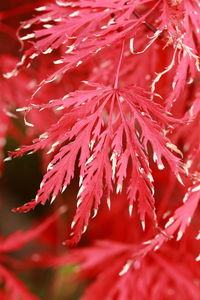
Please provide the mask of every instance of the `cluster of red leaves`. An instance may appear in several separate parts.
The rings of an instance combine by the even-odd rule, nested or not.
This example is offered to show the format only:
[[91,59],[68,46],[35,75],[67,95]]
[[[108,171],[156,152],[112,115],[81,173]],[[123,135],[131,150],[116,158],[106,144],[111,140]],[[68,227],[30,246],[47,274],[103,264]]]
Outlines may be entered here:
[[[199,299],[200,290],[198,264],[200,258],[198,248],[198,225],[200,190],[200,147],[199,132],[200,98],[199,86],[200,8],[198,1],[186,0],[108,0],[82,0],[72,1],[57,0],[47,1],[37,8],[34,16],[21,24],[17,34],[25,52],[20,61],[10,70],[16,59],[4,55],[6,71],[3,64],[1,82],[4,91],[0,99],[2,121],[0,129],[0,146],[2,151],[6,137],[11,134],[27,145],[11,153],[8,159],[42,150],[43,161],[48,161],[48,166],[35,199],[14,211],[28,212],[40,203],[45,204],[49,199],[52,204],[59,194],[64,192],[79,172],[79,188],[77,192],[77,209],[71,225],[71,233],[67,245],[75,245],[87,229],[90,219],[97,217],[92,222],[93,226],[86,234],[87,247],[75,250],[58,258],[41,256],[40,264],[58,266],[68,263],[80,263],[78,279],[94,279],[82,298],[86,300],[93,299],[95,294],[97,299],[171,299],[175,294],[177,299]],[[20,114],[24,112],[25,124],[30,127],[24,141],[12,126],[11,115],[16,108]],[[33,143],[28,143],[34,136]],[[105,202],[110,211],[105,208]]]

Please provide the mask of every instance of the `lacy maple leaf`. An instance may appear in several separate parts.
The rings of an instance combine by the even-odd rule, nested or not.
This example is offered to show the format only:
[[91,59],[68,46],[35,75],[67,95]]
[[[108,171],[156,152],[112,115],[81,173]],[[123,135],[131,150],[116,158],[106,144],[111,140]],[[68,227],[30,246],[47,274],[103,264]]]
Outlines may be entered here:
[[48,171],[44,177],[35,200],[16,210],[19,211],[28,211],[40,203],[44,204],[50,197],[52,203],[59,192],[63,192],[70,183],[74,175],[75,164],[78,158],[80,173],[80,188],[78,193],[77,212],[72,225],[74,229],[74,240],[78,241],[82,231],[86,229],[91,212],[96,215],[102,196],[106,197],[109,205],[112,192],[114,187],[117,193],[121,192],[125,178],[127,182],[127,196],[129,200],[129,211],[132,215],[133,204],[137,198],[138,208],[143,228],[145,224],[145,214],[149,215],[155,219],[154,202],[154,193],[153,180],[149,163],[149,153],[153,152],[153,159],[159,169],[164,169],[163,158],[180,181],[181,163],[179,158],[173,154],[172,150],[179,152],[166,136],[164,129],[172,127],[179,121],[164,112],[161,106],[157,104],[150,99],[151,94],[133,85],[122,89],[106,87],[99,84],[88,84],[92,87],[86,90],[76,91],[65,96],[61,99],[53,100],[49,104],[40,105],[39,109],[52,108],[64,111],[63,115],[57,123],[53,125],[50,129],[35,140],[33,145],[23,147],[18,151],[10,154],[13,156],[19,156],[26,152],[31,152],[50,147],[48,153],[57,151],[48,167]]
[[[59,64],[63,66],[47,78],[43,80],[40,87],[45,83],[55,80],[67,71],[78,66],[99,52],[106,48],[112,47],[123,39],[130,39],[130,49],[131,53],[136,53],[134,47],[135,40],[142,40],[142,46],[144,50],[139,50],[138,54],[143,52],[150,46],[160,37],[165,47],[169,46],[173,49],[171,62],[165,69],[157,75],[152,86],[154,90],[156,82],[176,64],[177,71],[173,79],[173,85],[174,91],[169,95],[168,102],[168,108],[172,105],[173,101],[178,97],[188,77],[193,80],[199,67],[198,49],[195,42],[199,40],[199,22],[198,13],[192,13],[198,11],[198,1],[191,1],[189,0],[180,2],[163,0],[155,1],[152,0],[128,1],[121,0],[117,1],[88,1],[84,0],[71,2],[59,0],[37,8],[38,15],[22,24],[20,30],[28,30],[28,34],[20,38],[22,42],[33,39],[33,45],[26,50],[16,70],[6,75],[9,77],[17,74],[18,70],[22,66],[30,64],[34,58],[42,54],[48,54],[58,48],[61,52],[61,58],[53,62]],[[148,39],[148,31],[153,32],[153,35]],[[141,28],[146,28],[146,31],[141,33]],[[177,58],[179,58],[179,62],[175,63]]]
[[[144,257],[136,257],[132,260],[129,260],[131,249],[133,252],[136,245],[119,243],[111,241],[97,241],[94,245],[76,250],[72,251],[71,255],[68,255],[68,259],[62,259],[68,263],[79,262],[78,275],[78,279],[90,279],[91,281],[81,298],[83,300],[93,299],[94,293],[97,294],[96,299],[105,299],[107,298],[120,300],[127,299],[156,299],[161,299],[170,298],[171,295],[177,295],[176,299],[198,299],[199,295],[199,287],[196,283],[195,279],[199,277],[199,270],[190,253],[184,249],[184,263],[178,251],[173,251],[173,247],[168,244],[165,249],[159,252],[152,252]],[[189,272],[187,266],[190,265]]]

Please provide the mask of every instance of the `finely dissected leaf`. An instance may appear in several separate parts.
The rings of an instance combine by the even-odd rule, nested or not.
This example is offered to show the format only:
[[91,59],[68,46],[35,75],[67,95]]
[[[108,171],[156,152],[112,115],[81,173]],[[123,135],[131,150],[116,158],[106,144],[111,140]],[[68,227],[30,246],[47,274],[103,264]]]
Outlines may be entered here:
[[[63,262],[70,263],[78,263],[79,266],[77,270],[78,274],[77,279],[89,279],[90,283],[86,288],[81,299],[87,300],[92,299],[96,292],[96,299],[104,299],[108,298],[120,300],[127,299],[148,299],[149,297],[159,299],[164,299],[171,294],[175,294],[177,299],[198,299],[199,295],[199,286],[195,284],[195,278],[199,276],[199,272],[198,267],[192,258],[191,254],[184,250],[184,261],[178,251],[168,244],[162,251],[149,253],[144,257],[139,255],[138,245],[134,244],[118,243],[110,240],[108,241],[98,241],[94,244],[87,247],[74,250],[66,256],[55,261],[55,266]],[[189,271],[188,264],[190,265]]]
[[[18,63],[18,68],[24,65],[28,65],[36,57],[41,54],[48,54],[57,49],[61,49],[61,58],[53,62],[56,64],[62,64],[61,68],[43,81],[39,88],[45,83],[53,81],[70,69],[77,67],[103,49],[114,46],[118,42],[125,38],[130,40],[130,52],[134,54],[138,54],[142,53],[156,41],[159,37],[164,45],[172,47],[172,58],[170,64],[166,67],[164,71],[158,73],[152,85],[152,89],[155,90],[155,85],[163,75],[170,71],[175,66],[177,70],[176,74],[173,79],[172,85],[173,89],[167,100],[168,109],[180,94],[182,89],[187,80],[193,80],[199,67],[198,50],[196,46],[196,40],[199,40],[198,28],[200,27],[198,13],[192,13],[199,10],[198,2],[188,0],[181,3],[175,3],[165,0],[154,1],[150,0],[130,1],[91,1],[83,0],[74,2],[57,1],[38,8],[37,10],[39,14],[34,18],[23,23],[21,29],[27,30],[33,29],[31,33],[21,37],[22,42],[34,38],[33,46],[26,51],[20,63]],[[138,39],[141,40],[141,36],[144,44],[143,50],[135,51],[134,46],[134,41]],[[17,74],[17,69],[6,75],[9,77]],[[149,31],[153,33],[149,42],[147,35]],[[137,33],[146,28],[142,35]],[[187,76],[187,70],[189,70],[190,77]],[[38,29],[38,25],[43,27]]]
[[177,100],[181,93],[185,85],[192,82],[200,69],[199,64],[199,59],[198,52],[197,41],[199,42],[199,32],[200,25],[199,18],[197,17],[199,9],[198,1],[192,1],[188,0],[184,1],[168,1],[164,0],[166,1],[162,1],[162,7],[160,11],[161,13],[157,18],[158,28],[162,33],[166,39],[166,46],[173,45],[173,49],[172,56],[170,63],[165,69],[165,70],[157,74],[152,86],[154,91],[155,84],[159,81],[162,76],[168,72],[175,66],[176,72],[173,78],[172,85],[172,89],[169,94],[166,100],[168,110],[172,106],[173,102]]
[[150,100],[150,94],[135,86],[121,89],[108,88],[98,84],[91,84],[91,89],[71,93],[61,99],[51,101],[46,105],[41,105],[40,108],[64,109],[63,115],[59,121],[30,146],[26,146],[11,155],[18,156],[30,151],[32,152],[52,146],[48,152],[58,150],[48,167],[47,172],[42,181],[40,189],[35,200],[16,210],[19,211],[28,211],[39,203],[43,204],[49,199],[54,200],[58,193],[63,191],[70,183],[74,175],[75,164],[78,158],[80,173],[80,188],[78,193],[77,212],[72,225],[74,229],[74,241],[78,241],[82,231],[86,229],[92,211],[96,215],[102,196],[109,200],[114,188],[118,194],[123,189],[123,183],[127,178],[128,182],[127,194],[130,205],[130,215],[134,203],[137,198],[139,214],[144,228],[145,214],[149,215],[155,219],[153,192],[154,193],[153,181],[148,157],[152,147],[154,161],[160,170],[164,168],[163,159],[167,162],[171,169],[178,178],[181,171],[181,161],[171,151],[176,149],[164,134],[164,128],[170,124],[179,122],[164,112],[161,106]]
[[194,214],[198,206],[200,198],[200,188],[199,181],[192,186],[188,188],[188,190],[183,199],[183,204],[179,207],[178,207],[165,225],[165,229],[158,234],[151,240],[144,242],[144,248],[137,254],[141,256],[146,255],[153,250],[156,251],[166,242],[173,238],[177,232],[177,241],[181,240],[181,239],[187,228],[190,224]]
[[[157,5],[154,1],[149,0],[125,2],[121,0],[117,1],[82,1],[76,2],[54,1],[56,3],[48,4],[37,9],[42,14],[28,21],[23,23],[22,28],[26,29],[38,23],[43,25],[43,29],[35,30],[34,33],[30,33],[25,36],[21,37],[22,41],[29,39],[35,38],[36,42],[33,47],[27,50],[22,58],[22,60],[18,65],[18,67],[28,63],[37,56],[43,53],[47,54],[60,47],[64,47],[64,51],[62,59],[55,61],[56,64],[65,63],[62,68],[47,79],[47,81],[52,81],[59,75],[74,67],[78,66],[87,59],[104,48],[121,40],[125,37],[130,37],[135,33],[138,27],[150,13],[156,9]],[[133,13],[135,8],[146,3],[152,3],[152,7],[149,12],[145,12],[143,16],[138,19]],[[17,74],[15,69],[13,75]],[[11,72],[8,76],[12,75]]]
[[183,200],[184,204],[178,208],[175,212],[173,217],[171,217],[166,225],[166,228],[170,227],[172,228],[168,230],[171,231],[175,231],[178,227],[179,232],[178,230],[177,240],[180,240],[186,229],[190,223],[199,203],[200,199],[200,185],[198,181],[197,183],[190,187],[189,187],[188,191],[185,195],[184,199]]

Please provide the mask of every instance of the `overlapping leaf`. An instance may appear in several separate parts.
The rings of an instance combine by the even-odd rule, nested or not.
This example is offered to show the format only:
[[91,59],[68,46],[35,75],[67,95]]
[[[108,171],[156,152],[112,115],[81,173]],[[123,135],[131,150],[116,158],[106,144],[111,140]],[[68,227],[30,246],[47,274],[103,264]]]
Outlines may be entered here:
[[[139,26],[144,23],[145,18],[153,11],[156,11],[157,6],[161,1],[156,2],[151,0],[135,1],[130,1],[126,2],[121,0],[117,1],[84,1],[75,2],[58,1],[38,8],[37,12],[43,12],[34,18],[23,23],[20,29],[32,29],[31,33],[21,37],[22,41],[34,39],[33,46],[26,51],[21,61],[18,65],[18,69],[23,65],[28,65],[36,57],[41,54],[46,54],[50,53],[55,49],[62,49],[63,54],[61,58],[53,63],[63,65],[59,70],[41,83],[49,82],[54,80],[67,71],[78,66],[97,53],[106,47],[115,44],[126,37],[128,38],[133,37],[136,33]],[[148,3],[152,4],[149,11],[145,10],[143,15],[139,17],[134,14],[134,10]],[[17,74],[17,70],[6,75],[8,77]],[[43,29],[38,29],[38,24],[42,25]],[[159,35],[156,33],[155,39]],[[33,25],[37,28],[33,29]]]

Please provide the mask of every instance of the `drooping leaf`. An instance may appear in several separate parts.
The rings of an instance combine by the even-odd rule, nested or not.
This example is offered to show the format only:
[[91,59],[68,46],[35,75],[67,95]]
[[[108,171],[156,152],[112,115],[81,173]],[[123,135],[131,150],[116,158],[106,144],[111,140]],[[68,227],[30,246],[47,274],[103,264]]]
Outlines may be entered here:
[[149,163],[150,144],[153,152],[153,159],[159,169],[164,169],[164,158],[174,173],[180,179],[179,172],[182,172],[180,159],[172,151],[178,152],[178,150],[165,135],[164,131],[171,123],[171,127],[179,121],[174,119],[169,115],[165,113],[161,106],[150,100],[151,94],[135,86],[119,89],[108,88],[98,84],[91,84],[91,89],[73,92],[60,99],[51,101],[46,105],[38,106],[43,109],[52,107],[59,110],[65,110],[60,120],[31,145],[22,147],[19,151],[10,154],[14,156],[19,156],[26,152],[34,152],[40,149],[49,148],[48,152],[57,151],[48,167],[35,200],[16,210],[19,211],[28,211],[40,203],[44,204],[48,199],[54,201],[55,197],[69,185],[74,175],[75,164],[78,158],[80,171],[80,188],[78,193],[77,212],[72,225],[75,229],[74,242],[78,241],[82,231],[86,229],[92,212],[96,215],[102,196],[106,197],[108,202],[114,190],[118,193],[122,190],[124,181],[128,180],[127,194],[130,204],[129,209],[131,214],[134,202],[138,201],[138,208],[143,228],[146,214],[150,215],[155,221],[154,200],[153,195],[154,191],[153,180]]

